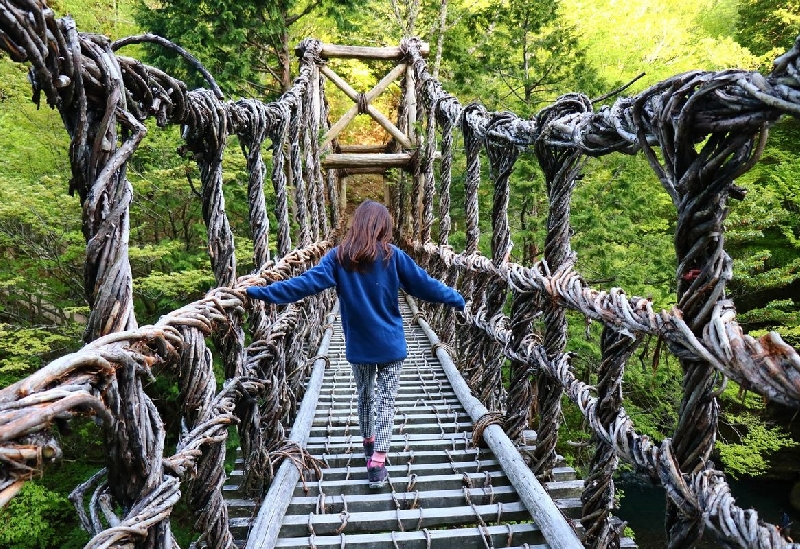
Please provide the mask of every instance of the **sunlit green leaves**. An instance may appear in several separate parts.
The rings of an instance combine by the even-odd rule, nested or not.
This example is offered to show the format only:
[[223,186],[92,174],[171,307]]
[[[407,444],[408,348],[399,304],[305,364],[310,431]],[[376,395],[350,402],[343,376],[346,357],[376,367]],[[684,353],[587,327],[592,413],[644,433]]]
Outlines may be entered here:
[[758,476],[766,472],[768,465],[768,459],[771,454],[782,448],[797,446],[797,442],[793,441],[783,428],[766,425],[761,418],[748,412],[743,412],[739,414],[729,414],[723,417],[723,423],[729,435],[729,439],[721,438],[717,440],[716,447],[727,474],[734,478],[738,478],[742,476]]

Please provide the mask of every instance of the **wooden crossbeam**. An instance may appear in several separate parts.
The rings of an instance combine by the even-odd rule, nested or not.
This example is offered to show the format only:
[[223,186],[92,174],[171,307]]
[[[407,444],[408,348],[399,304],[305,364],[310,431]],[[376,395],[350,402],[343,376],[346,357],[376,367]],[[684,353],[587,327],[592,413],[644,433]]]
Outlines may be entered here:
[[[323,43],[320,54],[323,59],[338,58],[349,58],[363,60],[401,60],[405,55],[400,46],[388,46],[380,47],[340,45]],[[430,45],[424,41],[420,47],[420,54],[424,57],[428,57],[430,50]],[[296,47],[296,54],[301,55],[301,49]]]
[[413,156],[411,153],[406,153],[384,154],[378,153],[346,154],[332,153],[323,158],[322,163],[323,168],[330,169],[363,168],[378,168],[382,169],[395,168],[404,168],[408,166]]

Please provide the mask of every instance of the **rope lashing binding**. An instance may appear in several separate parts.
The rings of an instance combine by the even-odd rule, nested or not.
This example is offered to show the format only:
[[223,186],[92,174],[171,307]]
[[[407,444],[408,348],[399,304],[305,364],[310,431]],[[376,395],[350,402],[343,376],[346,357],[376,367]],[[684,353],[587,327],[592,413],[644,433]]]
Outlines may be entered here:
[[358,114],[368,114],[369,110],[369,103],[365,93],[359,93],[357,97],[357,101],[356,102],[358,110]]
[[434,356],[436,356],[436,351],[441,348],[452,358],[454,362],[458,363],[457,352],[453,347],[446,343],[441,341],[432,345],[431,351]]
[[475,422],[472,437],[472,445],[477,448],[483,441],[483,432],[488,426],[493,424],[502,425],[505,419],[505,415],[501,412],[497,411],[490,411],[483,415]]

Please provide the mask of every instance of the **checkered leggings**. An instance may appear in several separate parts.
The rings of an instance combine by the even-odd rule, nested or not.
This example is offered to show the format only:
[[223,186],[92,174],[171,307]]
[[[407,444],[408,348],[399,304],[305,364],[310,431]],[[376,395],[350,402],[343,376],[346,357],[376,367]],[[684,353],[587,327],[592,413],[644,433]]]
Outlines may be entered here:
[[[382,364],[351,364],[353,375],[355,380],[358,399],[358,409],[359,427],[363,438],[375,437],[375,443],[374,450],[378,452],[388,452],[394,424],[395,402],[399,386],[399,374],[403,364],[403,360]],[[378,397],[377,408],[375,404],[375,389],[377,389]]]

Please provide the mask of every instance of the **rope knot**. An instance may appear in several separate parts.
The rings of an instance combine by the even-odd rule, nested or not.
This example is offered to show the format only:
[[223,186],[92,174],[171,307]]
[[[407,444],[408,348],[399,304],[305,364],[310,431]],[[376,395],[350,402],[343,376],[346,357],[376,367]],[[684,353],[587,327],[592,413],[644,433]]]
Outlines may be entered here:
[[431,353],[435,356],[438,349],[441,348],[449,355],[454,359],[456,359],[456,353],[455,349],[446,343],[440,341],[432,345]]
[[479,447],[483,442],[483,433],[487,427],[493,424],[502,425],[505,420],[505,416],[502,412],[496,411],[489,411],[477,420],[474,425],[472,439],[472,445],[475,447]]
[[356,102],[358,110],[358,114],[368,114],[369,102],[365,93],[359,93]]

